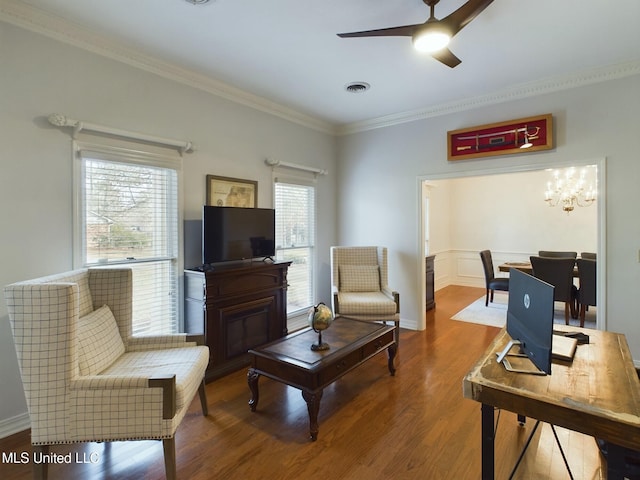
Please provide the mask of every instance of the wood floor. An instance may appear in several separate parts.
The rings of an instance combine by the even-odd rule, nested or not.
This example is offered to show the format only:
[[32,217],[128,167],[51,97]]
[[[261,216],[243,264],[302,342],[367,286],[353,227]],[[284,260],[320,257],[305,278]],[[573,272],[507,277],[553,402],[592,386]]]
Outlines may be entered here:
[[[450,320],[451,316],[484,294],[484,289],[451,286],[436,292],[436,309],[428,313],[426,330],[421,332],[402,330],[395,378],[389,376],[384,353],[377,356],[324,390],[319,417],[320,430],[317,442],[308,441],[308,415],[300,391],[265,378],[260,379],[260,405],[253,414],[246,403],[250,397],[244,369],[207,385],[209,417],[203,418],[197,396],[176,434],[178,478],[191,480],[232,479],[368,479],[480,479],[480,405],[462,397],[462,379],[498,332],[497,328]],[[72,454],[71,464],[49,465],[49,479],[164,479],[162,444],[156,441],[54,446],[51,451],[63,455]],[[514,479],[569,479],[549,425],[544,425],[536,435]],[[575,479],[600,479],[606,477],[606,470],[593,438],[562,429],[557,430]],[[506,480],[534,423],[529,420],[525,427],[519,427],[514,414],[502,410],[499,417],[496,444],[496,478]],[[0,440],[0,453],[16,452],[19,459],[23,452],[31,453],[28,431]],[[0,463],[0,480],[26,479],[31,477],[31,464]]]

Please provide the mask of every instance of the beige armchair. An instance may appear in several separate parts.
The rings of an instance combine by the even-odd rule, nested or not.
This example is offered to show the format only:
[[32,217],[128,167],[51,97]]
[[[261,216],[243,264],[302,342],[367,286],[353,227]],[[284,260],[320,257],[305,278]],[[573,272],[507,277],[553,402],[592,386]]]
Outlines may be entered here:
[[[209,359],[208,346],[199,346],[184,334],[138,337],[132,336],[132,272],[128,269],[105,269],[79,270],[5,286],[5,296],[31,423],[31,440],[34,450],[47,453],[50,445],[95,441],[100,442],[157,439],[163,441],[166,475],[168,479],[176,478],[175,442],[174,435],[194,396],[199,391],[203,413],[207,416],[207,405],[203,379]],[[34,478],[47,478],[46,463],[34,464]]]
[[340,247],[335,246],[330,248],[331,264],[331,282],[333,309],[336,317],[340,316],[365,321],[393,321],[396,329],[396,343],[399,344],[399,293],[390,289],[388,283],[387,248],[383,247],[372,246]]

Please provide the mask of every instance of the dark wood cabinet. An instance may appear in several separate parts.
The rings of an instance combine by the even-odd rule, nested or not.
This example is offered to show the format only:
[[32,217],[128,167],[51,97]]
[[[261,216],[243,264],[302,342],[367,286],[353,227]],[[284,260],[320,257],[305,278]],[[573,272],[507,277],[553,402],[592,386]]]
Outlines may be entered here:
[[435,255],[430,255],[425,258],[426,269],[426,310],[430,310],[435,308],[434,283],[435,283],[434,262]]
[[278,262],[272,263],[253,262],[220,266],[207,271],[185,270],[185,332],[192,334],[204,334],[206,342],[210,349],[210,360],[204,379],[208,381],[218,378],[249,364],[248,350],[287,335],[286,295],[287,287],[287,272],[290,262]]

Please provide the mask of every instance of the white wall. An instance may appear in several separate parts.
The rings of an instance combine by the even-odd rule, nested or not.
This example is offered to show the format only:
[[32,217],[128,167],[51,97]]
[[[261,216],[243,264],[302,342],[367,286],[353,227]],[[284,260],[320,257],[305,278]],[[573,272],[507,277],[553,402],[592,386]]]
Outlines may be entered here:
[[[430,226],[429,239],[429,254],[437,254],[451,249],[451,222],[457,220],[452,216],[451,195],[452,185],[455,180],[443,180],[439,181],[427,181],[423,182],[424,188],[423,187],[424,196],[428,196],[429,202],[428,222]],[[426,225],[422,228],[426,231]]]
[[[640,286],[640,265],[637,260],[640,243],[640,221],[636,211],[640,201],[640,163],[637,159],[637,130],[640,125],[640,75],[624,78],[539,96],[350,135],[341,138],[339,148],[339,241],[344,244],[380,244],[389,247],[389,283],[401,294],[401,314],[404,324],[416,324],[424,329],[423,301],[421,288],[423,275],[420,254],[419,229],[420,179],[448,175],[488,174],[510,165],[545,167],[606,157],[606,237],[607,329],[626,334],[635,360],[640,359],[640,335],[634,298]],[[556,147],[552,150],[519,155],[451,162],[446,159],[446,131],[545,113],[553,113]],[[531,244],[536,251],[540,242],[536,241]]]
[[[318,288],[319,300],[329,302],[329,247],[335,243],[336,191],[336,141],[333,137],[239,105],[119,63],[0,22],[0,226],[0,285],[72,269],[72,165],[70,134],[48,124],[45,116],[55,112],[85,121],[154,135],[194,141],[197,151],[184,157],[184,215],[186,219],[199,218],[205,199],[205,175],[212,174],[258,180],[258,206],[272,207],[271,170],[263,164],[265,157],[327,169],[329,174],[318,179],[318,245],[319,263]],[[25,421],[26,407],[5,302],[1,301],[0,310],[0,435],[13,424]]]
[[534,172],[460,178],[452,182],[452,215],[455,219],[452,226],[453,249],[480,250],[484,244],[498,250],[520,252],[535,252],[542,250],[595,251],[597,244],[597,205],[587,208],[579,208],[568,214],[558,207],[550,208],[543,200],[543,195],[549,176],[549,172],[538,171]]

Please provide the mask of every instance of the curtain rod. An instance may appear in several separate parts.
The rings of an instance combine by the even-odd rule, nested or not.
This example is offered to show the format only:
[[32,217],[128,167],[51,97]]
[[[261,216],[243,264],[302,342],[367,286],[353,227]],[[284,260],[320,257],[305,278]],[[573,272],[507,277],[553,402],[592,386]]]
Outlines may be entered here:
[[284,162],[275,159],[267,158],[265,160],[265,164],[272,167],[282,167],[305,171],[313,173],[317,175],[327,175],[328,171],[324,169],[321,169],[293,163]]
[[73,127],[73,138],[75,139],[80,132],[84,130],[125,138],[143,141],[177,148],[181,154],[187,153],[191,153],[195,150],[192,142],[171,139],[123,130],[81,121],[69,118],[61,114],[55,113],[48,116],[49,123],[58,127]]

